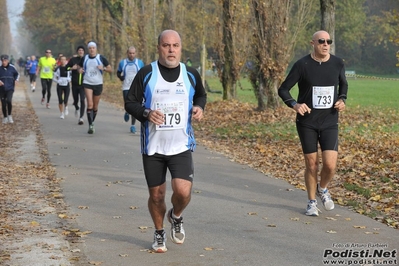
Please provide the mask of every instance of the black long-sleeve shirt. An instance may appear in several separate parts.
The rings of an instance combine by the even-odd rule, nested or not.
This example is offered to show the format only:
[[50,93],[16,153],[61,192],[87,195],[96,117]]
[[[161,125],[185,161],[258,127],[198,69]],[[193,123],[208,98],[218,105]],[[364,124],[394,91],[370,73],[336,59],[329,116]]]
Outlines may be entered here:
[[[79,73],[79,71],[75,69],[71,71],[72,75],[72,79],[71,80],[73,85],[82,85],[83,78],[83,74]],[[67,66],[67,69],[69,69],[75,65],[79,65],[80,61],[81,61],[81,57],[72,57],[68,62],[66,66]]]
[[[296,101],[299,103],[306,103],[311,110],[310,114],[307,113],[303,116],[297,114],[297,122],[304,124],[319,125],[323,124],[324,126],[333,124],[338,122],[338,112],[334,107],[334,103],[339,99],[346,100],[347,97],[348,85],[345,74],[345,69],[343,60],[331,54],[328,61],[320,63],[312,59],[310,54],[298,60],[293,66],[285,80],[277,91],[279,95],[287,106],[292,107],[292,105],[295,101],[291,95],[290,91],[294,85],[298,83],[299,93]],[[327,86],[334,86],[334,97],[332,107],[327,109],[319,109],[313,108],[313,87],[324,87]]]

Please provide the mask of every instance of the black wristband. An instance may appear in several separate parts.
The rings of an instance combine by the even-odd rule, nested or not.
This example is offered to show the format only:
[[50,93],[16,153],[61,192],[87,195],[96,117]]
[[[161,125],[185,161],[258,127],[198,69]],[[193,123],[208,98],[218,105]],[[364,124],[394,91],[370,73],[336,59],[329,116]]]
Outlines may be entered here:
[[150,109],[145,109],[143,113],[143,117],[148,118],[149,115],[152,110]]

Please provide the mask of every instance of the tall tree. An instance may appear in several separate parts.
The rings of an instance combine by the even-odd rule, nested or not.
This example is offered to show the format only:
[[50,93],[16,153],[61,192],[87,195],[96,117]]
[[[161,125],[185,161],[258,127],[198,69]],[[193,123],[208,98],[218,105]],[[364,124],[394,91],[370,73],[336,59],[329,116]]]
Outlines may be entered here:
[[[252,0],[253,20],[254,21],[253,32],[252,58],[254,63],[253,67],[250,71],[250,79],[256,95],[258,103],[257,110],[264,110],[266,107],[273,108],[279,107],[280,103],[277,91],[285,75],[286,69],[296,42],[295,39],[302,28],[307,25],[308,21],[307,16],[313,1],[300,1],[294,2],[290,0],[276,0],[264,1]],[[289,22],[291,17],[293,23]],[[295,12],[292,11],[295,7]]]
[[0,33],[2,37],[0,39],[0,51],[3,53],[7,53],[8,55],[11,51],[12,37],[11,33],[9,20],[7,10],[7,1],[5,0],[1,0],[0,2],[0,6],[2,6],[1,10],[0,11]]
[[248,30],[247,32],[249,17],[248,6],[244,3],[248,1],[234,0],[223,0],[222,31],[223,35],[221,39],[222,41],[219,45],[219,55],[221,63],[223,67],[219,68],[219,72],[223,88],[223,99],[228,100],[236,98],[236,84],[239,79],[241,70],[245,66],[245,62],[247,58],[248,36]]
[[[330,38],[335,39],[335,0],[320,0],[321,20],[321,24],[320,29],[326,31],[330,34]],[[333,42],[330,48],[330,52],[335,55],[335,43]]]

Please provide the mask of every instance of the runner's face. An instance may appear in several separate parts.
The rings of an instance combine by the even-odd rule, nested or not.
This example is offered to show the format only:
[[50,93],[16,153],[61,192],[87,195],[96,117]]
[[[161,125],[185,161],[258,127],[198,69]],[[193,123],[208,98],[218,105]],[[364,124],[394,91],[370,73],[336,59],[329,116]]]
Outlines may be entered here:
[[67,60],[65,56],[62,56],[60,59],[60,61],[63,67],[64,66],[67,64]]
[[77,50],[79,56],[82,57],[84,56],[84,50],[81,48],[79,48],[78,51]]
[[97,53],[97,48],[95,46],[92,46],[88,47],[88,52],[90,56],[95,56]]
[[9,59],[4,59],[0,60],[2,61],[2,66],[7,66],[9,62]]
[[169,68],[173,68],[178,66],[180,62],[182,49],[181,45],[181,41],[180,37],[177,32],[173,31],[166,31],[168,32],[164,32],[160,39],[160,42],[158,46],[159,61],[161,65],[163,65]]
[[128,58],[130,61],[134,60],[134,59],[136,55],[136,50],[134,49],[130,49],[127,54]]
[[331,45],[327,43],[327,41],[321,44],[318,41],[319,39],[330,40],[330,35],[326,32],[322,32],[315,36],[316,37],[312,40],[312,44],[314,48],[314,52],[317,58],[318,57],[324,57],[328,55],[329,54]]

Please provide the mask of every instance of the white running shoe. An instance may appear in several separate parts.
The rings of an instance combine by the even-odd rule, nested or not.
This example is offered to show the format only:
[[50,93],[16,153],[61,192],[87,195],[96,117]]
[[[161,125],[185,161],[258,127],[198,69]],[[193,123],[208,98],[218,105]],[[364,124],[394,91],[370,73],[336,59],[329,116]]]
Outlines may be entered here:
[[317,216],[319,215],[319,211],[320,211],[317,207],[317,201],[315,200],[313,201],[308,202],[307,208],[306,211],[305,215],[306,214],[308,216]]
[[84,122],[83,118],[79,118],[79,122],[78,123],[79,125],[83,125],[84,123]]
[[3,118],[3,119],[2,123],[5,124],[9,123],[8,122],[8,117],[7,117]]
[[13,119],[11,115],[9,115],[8,118],[8,123],[12,123],[10,124],[14,123]]
[[328,190],[329,189],[326,189],[323,191],[320,190],[320,187],[318,183],[317,185],[317,191],[316,193],[318,197],[320,197],[321,200],[325,209],[328,211],[333,210],[335,206],[330,194]]
[[65,109],[65,115],[67,116],[69,113],[68,106],[66,106]]
[[65,117],[63,111],[60,116],[61,119],[64,119]]
[[165,231],[163,231],[159,233],[156,230],[154,233],[154,242],[152,245],[153,250],[157,253],[163,253],[167,251],[166,244],[166,235]]
[[172,241],[177,244],[181,244],[184,242],[185,238],[185,231],[182,224],[183,217],[181,217],[178,219],[172,217],[173,208],[171,209],[170,209],[167,216],[168,218],[168,220],[171,224],[171,229],[170,236]]

